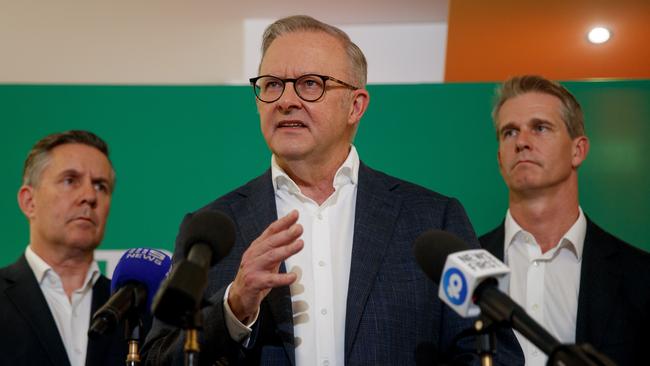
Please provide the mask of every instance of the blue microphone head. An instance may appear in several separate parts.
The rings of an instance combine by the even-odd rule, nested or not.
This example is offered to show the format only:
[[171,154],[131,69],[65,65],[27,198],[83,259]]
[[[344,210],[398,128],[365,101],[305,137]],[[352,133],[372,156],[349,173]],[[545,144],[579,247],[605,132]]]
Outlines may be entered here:
[[151,302],[161,283],[167,275],[171,266],[171,258],[163,252],[155,249],[143,248],[133,248],[127,250],[122,256],[115,269],[113,275],[111,282],[111,294],[115,293],[119,289],[126,284],[130,282],[135,282],[143,284],[146,288],[147,292],[147,302],[146,306],[147,312],[151,307]]

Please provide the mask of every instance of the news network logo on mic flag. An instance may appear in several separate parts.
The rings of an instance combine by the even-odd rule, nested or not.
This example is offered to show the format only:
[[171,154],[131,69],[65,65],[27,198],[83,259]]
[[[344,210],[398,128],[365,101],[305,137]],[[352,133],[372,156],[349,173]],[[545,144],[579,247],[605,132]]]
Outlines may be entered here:
[[154,263],[159,266],[163,264],[163,263],[167,257],[167,255],[161,251],[153,249],[143,248],[134,248],[128,250],[124,255],[125,258],[141,259],[149,261]]
[[467,293],[467,282],[461,271],[454,267],[452,267],[444,272],[443,279],[443,288],[445,292],[446,298],[455,305],[460,305],[466,301]]
[[160,250],[149,248],[132,248],[125,251],[116,266],[111,281],[111,293],[115,293],[120,288],[130,281],[145,283],[150,294],[148,299],[151,299],[163,279],[168,276],[171,266],[171,257],[164,252]]
[[499,278],[500,284],[511,270],[495,257],[485,250],[481,249],[474,249],[453,253],[448,256],[443,271],[441,285],[439,289],[439,297],[456,312],[464,317],[474,317],[480,315],[480,309],[472,300],[472,295],[477,286],[485,279],[490,277]]

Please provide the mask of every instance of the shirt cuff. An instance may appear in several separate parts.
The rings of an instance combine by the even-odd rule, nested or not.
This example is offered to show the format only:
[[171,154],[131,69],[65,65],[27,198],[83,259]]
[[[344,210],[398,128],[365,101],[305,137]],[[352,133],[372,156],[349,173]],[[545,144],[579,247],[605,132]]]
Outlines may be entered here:
[[258,309],[254,318],[250,323],[246,325],[239,321],[232,311],[228,303],[228,298],[230,287],[232,286],[232,282],[227,288],[224,295],[223,302],[225,311],[225,321],[227,329],[231,338],[235,341],[242,344],[245,348],[248,344],[252,331],[252,327],[258,319],[259,313],[259,309]]

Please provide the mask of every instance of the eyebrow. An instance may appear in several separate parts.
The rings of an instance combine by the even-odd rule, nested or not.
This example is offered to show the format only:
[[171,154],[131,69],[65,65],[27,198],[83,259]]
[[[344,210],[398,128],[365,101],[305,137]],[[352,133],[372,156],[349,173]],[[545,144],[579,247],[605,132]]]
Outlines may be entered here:
[[[73,168],[72,168],[62,171],[58,176],[61,178],[67,176],[71,176],[78,177],[83,175],[81,172]],[[102,177],[91,177],[91,182],[96,183],[102,183],[106,184],[109,188],[111,190],[113,189],[110,178]]]
[[553,124],[550,120],[539,118],[534,118],[528,121],[531,123],[535,125],[540,124],[554,125]]
[[[554,124],[550,121],[546,119],[538,118],[535,117],[528,120],[523,124],[526,125],[536,125],[543,124],[552,125]],[[506,123],[502,126],[498,130],[500,134],[503,130],[510,128],[516,128],[515,123],[511,121]]]
[[111,187],[110,180],[102,177],[97,177],[99,178],[94,178],[90,180],[94,183],[104,183],[108,186]]
[[501,126],[500,126],[498,130],[499,134],[500,134],[506,129],[515,128],[515,127],[513,122],[508,122]]
[[58,174],[59,177],[71,176],[75,176],[76,177],[82,175],[78,170],[71,168],[72,169],[67,169],[63,171]]

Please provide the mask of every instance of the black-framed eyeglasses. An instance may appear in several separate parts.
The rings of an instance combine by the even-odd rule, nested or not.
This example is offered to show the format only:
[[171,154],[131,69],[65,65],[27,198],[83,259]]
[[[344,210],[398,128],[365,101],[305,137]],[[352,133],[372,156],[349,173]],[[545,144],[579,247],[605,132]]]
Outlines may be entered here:
[[328,80],[335,82],[349,89],[356,90],[359,88],[333,77],[329,76],[314,74],[307,74],[296,78],[287,78],[283,79],[270,75],[262,75],[249,79],[258,100],[267,103],[271,103],[277,101],[283,94],[287,82],[292,82],[296,93],[303,101],[312,102],[319,100],[324,95],[326,82]]

